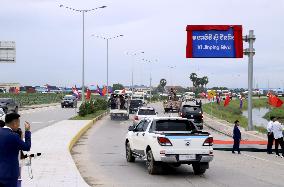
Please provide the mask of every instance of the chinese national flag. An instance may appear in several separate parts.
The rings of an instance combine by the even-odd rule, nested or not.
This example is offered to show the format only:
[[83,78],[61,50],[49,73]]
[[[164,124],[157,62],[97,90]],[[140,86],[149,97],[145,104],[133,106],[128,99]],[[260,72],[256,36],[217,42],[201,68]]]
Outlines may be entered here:
[[268,100],[269,104],[275,107],[281,107],[283,103],[283,101],[276,96],[271,94],[270,93]]
[[224,103],[224,107],[227,107],[225,106],[229,105],[230,101],[230,99],[229,95],[227,95]]
[[90,100],[91,94],[91,93],[90,89],[87,89],[86,99],[89,100]]

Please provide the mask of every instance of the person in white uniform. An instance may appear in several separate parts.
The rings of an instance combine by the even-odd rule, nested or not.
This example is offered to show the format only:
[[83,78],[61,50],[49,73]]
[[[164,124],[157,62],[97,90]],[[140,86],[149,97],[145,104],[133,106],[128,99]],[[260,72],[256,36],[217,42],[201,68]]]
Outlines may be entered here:
[[272,131],[273,123],[274,123],[276,119],[273,115],[272,117],[271,115],[270,120],[267,126],[267,135],[268,139],[267,150],[267,154],[272,154],[272,149],[274,138],[274,136]]
[[[280,118],[276,118],[276,121],[273,123],[272,130],[274,136],[275,142],[275,148],[276,156],[279,156],[283,158],[284,154],[284,150],[283,137],[283,125],[280,125],[282,124],[278,121],[279,119]],[[278,148],[279,144],[281,146],[282,150],[282,155],[280,156]]]

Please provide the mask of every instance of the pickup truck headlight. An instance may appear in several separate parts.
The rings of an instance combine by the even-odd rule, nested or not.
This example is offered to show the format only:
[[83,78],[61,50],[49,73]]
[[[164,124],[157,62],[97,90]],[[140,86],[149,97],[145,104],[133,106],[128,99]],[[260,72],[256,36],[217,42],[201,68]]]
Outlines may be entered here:
[[172,144],[170,140],[168,138],[164,137],[158,137],[157,139],[159,144],[162,146],[172,146]]

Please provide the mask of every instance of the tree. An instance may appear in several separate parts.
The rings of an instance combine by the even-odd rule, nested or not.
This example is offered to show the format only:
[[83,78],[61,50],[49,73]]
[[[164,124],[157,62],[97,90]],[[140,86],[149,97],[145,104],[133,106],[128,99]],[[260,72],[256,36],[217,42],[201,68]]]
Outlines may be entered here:
[[209,82],[208,78],[209,77],[205,76],[201,78],[203,80],[201,82],[203,83],[201,84],[202,86],[203,88],[205,84],[205,88],[206,86]]
[[197,78],[197,74],[195,73],[191,73],[190,76],[191,77],[189,77],[193,84],[193,88],[194,87],[198,86],[196,84]]
[[160,85],[158,85],[158,87],[156,89],[157,92],[162,93],[164,92],[164,87],[163,87]]
[[198,87],[202,86],[202,78],[196,78],[195,85],[195,87],[200,88]]
[[113,84],[113,91],[118,90],[123,90],[125,88],[122,84],[118,83],[117,84]]
[[167,83],[166,79],[161,79],[160,81],[160,85],[164,88],[165,87]]

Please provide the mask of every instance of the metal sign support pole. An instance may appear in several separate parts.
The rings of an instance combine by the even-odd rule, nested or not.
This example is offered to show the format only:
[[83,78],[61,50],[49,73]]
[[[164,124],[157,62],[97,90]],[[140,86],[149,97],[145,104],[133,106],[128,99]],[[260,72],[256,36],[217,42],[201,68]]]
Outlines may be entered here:
[[253,43],[254,43],[256,39],[253,30],[249,30],[249,35],[243,37],[243,39],[244,41],[249,43],[249,48],[245,49],[244,51],[244,55],[248,55],[248,130],[250,130],[250,131],[254,129],[252,119],[252,99],[253,81],[253,56],[255,55],[255,51],[253,47]]

